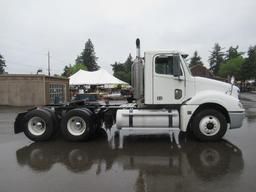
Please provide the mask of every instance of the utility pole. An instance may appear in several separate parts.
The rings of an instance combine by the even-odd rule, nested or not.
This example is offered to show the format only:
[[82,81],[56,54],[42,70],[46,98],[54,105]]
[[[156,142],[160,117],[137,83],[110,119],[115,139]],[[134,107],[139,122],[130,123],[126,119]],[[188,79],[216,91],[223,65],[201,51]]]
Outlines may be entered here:
[[48,50],[48,76],[50,76],[50,52]]

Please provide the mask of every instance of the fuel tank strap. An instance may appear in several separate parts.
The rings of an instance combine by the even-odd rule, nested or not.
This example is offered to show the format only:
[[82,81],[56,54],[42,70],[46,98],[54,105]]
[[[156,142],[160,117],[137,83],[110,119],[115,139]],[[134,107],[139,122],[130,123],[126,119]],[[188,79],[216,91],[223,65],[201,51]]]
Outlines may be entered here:
[[168,117],[169,119],[169,127],[172,127],[173,123],[172,116],[170,112],[172,111],[168,111],[169,113]]
[[131,108],[129,111],[129,127],[133,127],[133,113],[132,115],[133,111]]

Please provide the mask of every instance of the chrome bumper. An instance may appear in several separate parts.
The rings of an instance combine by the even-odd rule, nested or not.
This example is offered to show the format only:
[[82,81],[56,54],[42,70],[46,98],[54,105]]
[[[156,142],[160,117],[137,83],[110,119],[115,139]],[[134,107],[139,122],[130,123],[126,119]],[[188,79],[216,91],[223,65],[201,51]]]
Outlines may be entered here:
[[235,112],[229,112],[230,122],[230,129],[240,128],[242,126],[243,120],[245,116],[245,111],[237,111]]

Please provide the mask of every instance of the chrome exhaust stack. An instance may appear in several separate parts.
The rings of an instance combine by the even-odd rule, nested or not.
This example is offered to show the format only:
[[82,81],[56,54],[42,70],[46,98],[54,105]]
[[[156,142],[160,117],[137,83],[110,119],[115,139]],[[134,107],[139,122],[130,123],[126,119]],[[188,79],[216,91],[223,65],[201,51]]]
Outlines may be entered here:
[[136,58],[140,58],[140,40],[138,37],[136,40]]
[[133,90],[133,95],[134,99],[138,100],[143,98],[144,90],[144,75],[143,77],[144,71],[143,61],[142,58],[140,56],[140,40],[138,39],[136,39],[136,59],[135,59],[131,69],[131,79]]

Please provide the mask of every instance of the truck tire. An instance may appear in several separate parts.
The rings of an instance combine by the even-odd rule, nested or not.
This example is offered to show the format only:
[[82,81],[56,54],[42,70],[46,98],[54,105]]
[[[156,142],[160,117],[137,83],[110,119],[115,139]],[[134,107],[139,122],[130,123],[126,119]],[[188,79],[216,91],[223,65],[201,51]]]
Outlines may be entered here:
[[55,126],[54,128],[57,128],[58,126],[58,119],[54,111],[55,110],[53,110],[49,108],[46,107],[42,109],[45,110],[49,112],[50,112],[51,116],[53,119]]
[[200,140],[203,141],[214,141],[218,140],[222,138],[226,132],[227,128],[227,121],[225,117],[221,112],[214,109],[206,109],[201,111],[200,111],[193,117],[192,124],[192,131],[195,137]]
[[87,141],[94,132],[95,130],[95,126],[92,115],[91,114],[87,109],[74,109],[70,111],[62,118],[61,125],[61,130],[63,135],[67,140],[72,141]]
[[53,138],[57,138],[60,134],[61,130],[60,132],[60,120],[57,116],[54,110],[53,110],[49,108],[46,107],[42,109],[45,110],[49,112],[50,112],[51,116],[52,120],[53,118],[54,126],[54,131]]
[[24,133],[30,140],[37,141],[46,141],[50,139],[53,136],[54,132],[54,121],[50,112],[46,110],[42,109],[34,109],[36,110],[29,111],[24,117]]

